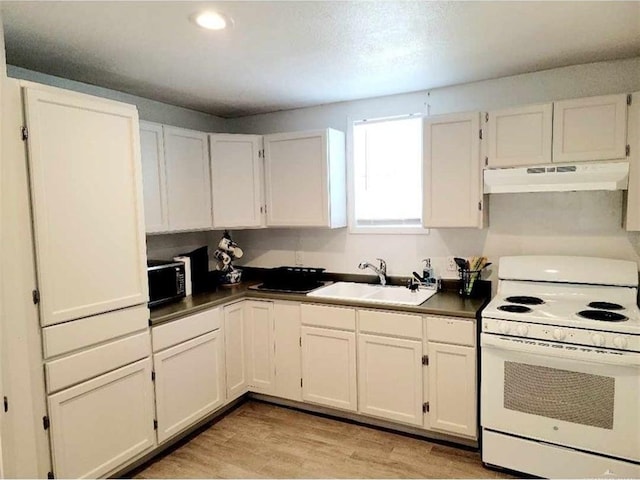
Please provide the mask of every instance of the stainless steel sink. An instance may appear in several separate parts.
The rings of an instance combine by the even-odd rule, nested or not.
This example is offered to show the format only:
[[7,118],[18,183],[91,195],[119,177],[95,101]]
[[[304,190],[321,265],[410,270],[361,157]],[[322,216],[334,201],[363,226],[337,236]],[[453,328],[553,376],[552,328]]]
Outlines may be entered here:
[[337,282],[330,285],[318,289],[306,295],[311,297],[362,302],[375,304],[400,305],[416,306],[421,304],[435,294],[435,290],[423,288],[416,291],[412,291],[405,287],[401,286],[385,286],[361,283],[345,282]]

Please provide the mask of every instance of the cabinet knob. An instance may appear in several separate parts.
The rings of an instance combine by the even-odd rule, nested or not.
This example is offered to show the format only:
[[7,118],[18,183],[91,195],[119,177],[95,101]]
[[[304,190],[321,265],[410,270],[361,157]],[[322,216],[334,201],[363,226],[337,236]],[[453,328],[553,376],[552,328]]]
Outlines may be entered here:
[[628,343],[626,338],[622,336],[616,336],[613,341],[614,346],[618,348],[624,348],[626,347]]
[[561,329],[560,328],[556,328],[553,332],[553,338],[556,340],[562,340],[566,337],[566,333]]
[[603,346],[605,343],[605,339],[603,335],[601,334],[593,334],[592,337],[592,341],[595,346]]

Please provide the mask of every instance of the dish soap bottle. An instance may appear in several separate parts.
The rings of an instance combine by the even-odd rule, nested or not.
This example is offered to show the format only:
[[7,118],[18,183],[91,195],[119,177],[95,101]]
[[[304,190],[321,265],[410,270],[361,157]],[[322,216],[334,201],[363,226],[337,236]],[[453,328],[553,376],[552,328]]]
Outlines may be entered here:
[[422,260],[425,264],[423,268],[423,277],[424,281],[427,286],[432,286],[437,283],[435,276],[434,270],[431,265],[431,261],[429,257]]

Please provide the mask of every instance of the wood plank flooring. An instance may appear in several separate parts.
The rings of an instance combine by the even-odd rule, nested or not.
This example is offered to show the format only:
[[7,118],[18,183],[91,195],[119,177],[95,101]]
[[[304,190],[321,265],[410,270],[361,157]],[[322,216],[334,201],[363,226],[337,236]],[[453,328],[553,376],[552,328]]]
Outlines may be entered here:
[[134,478],[395,478],[513,478],[504,473],[486,469],[482,466],[479,453],[411,437],[344,422],[256,401],[248,401],[201,433],[170,453],[154,461],[135,473]]

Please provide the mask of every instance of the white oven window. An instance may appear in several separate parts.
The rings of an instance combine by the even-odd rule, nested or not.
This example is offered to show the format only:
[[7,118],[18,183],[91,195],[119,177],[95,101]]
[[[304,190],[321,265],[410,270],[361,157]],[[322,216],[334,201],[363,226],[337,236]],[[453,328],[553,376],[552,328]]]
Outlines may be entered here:
[[614,405],[615,379],[610,377],[508,361],[504,365],[504,408],[520,412],[537,415],[569,422],[612,430],[614,422]]

